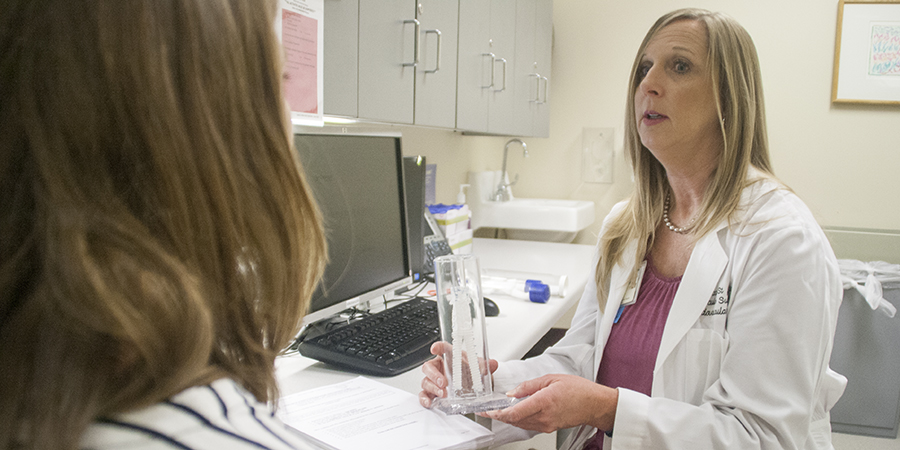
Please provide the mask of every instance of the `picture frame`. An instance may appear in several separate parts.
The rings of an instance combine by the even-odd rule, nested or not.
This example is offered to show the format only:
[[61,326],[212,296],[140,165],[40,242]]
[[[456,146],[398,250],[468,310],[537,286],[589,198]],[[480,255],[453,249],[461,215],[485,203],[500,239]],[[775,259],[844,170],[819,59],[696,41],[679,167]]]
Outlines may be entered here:
[[900,0],[839,0],[832,88],[832,103],[854,103],[900,105]]

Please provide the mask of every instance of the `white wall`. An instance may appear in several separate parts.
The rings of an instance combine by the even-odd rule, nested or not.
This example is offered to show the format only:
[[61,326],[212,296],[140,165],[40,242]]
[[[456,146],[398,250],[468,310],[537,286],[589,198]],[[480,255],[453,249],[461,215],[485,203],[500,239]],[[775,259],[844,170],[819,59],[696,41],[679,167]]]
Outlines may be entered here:
[[[773,163],[777,175],[805,200],[824,226],[887,229],[900,229],[900,203],[895,195],[900,189],[900,107],[856,106],[832,106],[830,98],[838,1],[806,0],[760,0],[752,2],[733,0],[666,1],[650,0],[610,1],[557,0],[554,4],[554,35],[552,85],[551,138],[529,142],[535,161],[525,162],[519,188],[520,196],[542,195],[596,200],[600,211],[605,211],[631,187],[621,147],[628,72],[641,39],[657,17],[678,7],[695,6],[728,13],[744,25],[754,39],[761,61]],[[617,127],[616,179],[613,185],[574,183],[579,177],[581,134],[582,127]],[[594,238],[583,232],[578,241],[591,243]],[[541,170],[552,180],[538,180]],[[553,183],[551,190],[541,187]]]
[[456,202],[459,185],[466,182],[471,159],[471,144],[465,136],[451,131],[408,126],[397,126],[403,136],[402,144],[405,155],[421,155],[426,157],[426,164],[437,164],[436,199],[439,203],[451,204]]
[[[630,172],[621,149],[628,74],[636,51],[646,31],[660,15],[680,7],[695,6],[728,13],[745,26],[755,40],[762,66],[772,157],[776,174],[807,202],[823,226],[898,230],[900,222],[900,107],[854,105],[837,107],[830,102],[838,0],[758,0],[753,2],[734,0],[614,0],[555,0],[554,5],[554,43],[550,93],[552,102],[550,137],[526,139],[531,157],[523,159],[518,148],[510,152],[509,173],[521,175],[513,193],[520,197],[574,198],[596,201],[598,218],[594,226],[578,235],[577,242],[594,244],[600,221],[613,204],[631,192]],[[430,162],[438,162],[438,201],[454,202],[458,184],[465,182],[465,170],[499,170],[505,138],[464,136],[446,131],[406,128],[406,154],[427,153]],[[612,184],[581,183],[581,154],[582,128],[609,127],[617,129],[614,180]]]

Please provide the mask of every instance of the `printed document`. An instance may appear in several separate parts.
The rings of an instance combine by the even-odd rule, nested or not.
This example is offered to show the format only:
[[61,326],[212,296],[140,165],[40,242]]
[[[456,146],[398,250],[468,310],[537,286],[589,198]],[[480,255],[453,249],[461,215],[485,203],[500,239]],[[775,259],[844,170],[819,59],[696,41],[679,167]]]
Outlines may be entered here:
[[420,404],[417,397],[407,392],[364,377],[359,377],[352,380],[302,392],[280,398],[277,416],[285,423],[318,441],[339,450],[457,450],[487,447],[493,441],[493,434],[486,428],[463,416],[448,416],[440,412],[423,408]]
[[323,103],[324,5],[323,0],[279,0],[280,13],[276,16],[275,25],[276,32],[281,40],[284,57],[283,66],[283,95],[290,108],[292,123],[304,125],[322,126],[324,119],[322,107]]

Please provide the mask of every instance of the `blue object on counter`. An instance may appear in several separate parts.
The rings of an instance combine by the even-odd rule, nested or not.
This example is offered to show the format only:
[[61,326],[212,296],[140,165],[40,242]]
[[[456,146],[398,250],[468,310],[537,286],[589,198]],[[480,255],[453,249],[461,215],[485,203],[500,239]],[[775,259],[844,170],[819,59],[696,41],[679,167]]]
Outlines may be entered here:
[[536,280],[527,280],[526,283],[526,289],[528,290],[529,298],[530,302],[541,303],[545,303],[549,300],[550,296],[550,289],[548,285],[538,282],[533,282]]

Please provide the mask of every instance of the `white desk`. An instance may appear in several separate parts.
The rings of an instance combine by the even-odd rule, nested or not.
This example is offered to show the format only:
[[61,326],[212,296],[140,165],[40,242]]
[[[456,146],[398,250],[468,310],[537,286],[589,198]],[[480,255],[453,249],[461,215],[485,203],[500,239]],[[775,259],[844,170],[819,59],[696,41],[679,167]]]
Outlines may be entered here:
[[[483,239],[475,238],[473,244],[473,253],[478,255],[482,269],[496,269],[568,275],[568,289],[564,298],[554,296],[545,304],[533,303],[509,296],[494,294],[488,296],[498,304],[500,311],[499,316],[486,318],[489,357],[501,361],[519,359],[580,299],[583,289],[593,270],[590,266],[594,246],[526,241]],[[349,373],[299,355],[280,357],[276,362],[276,372],[282,396],[355,378],[357,374]],[[393,377],[371,377],[386,384],[417,395],[423,376],[421,370],[417,368]]]

